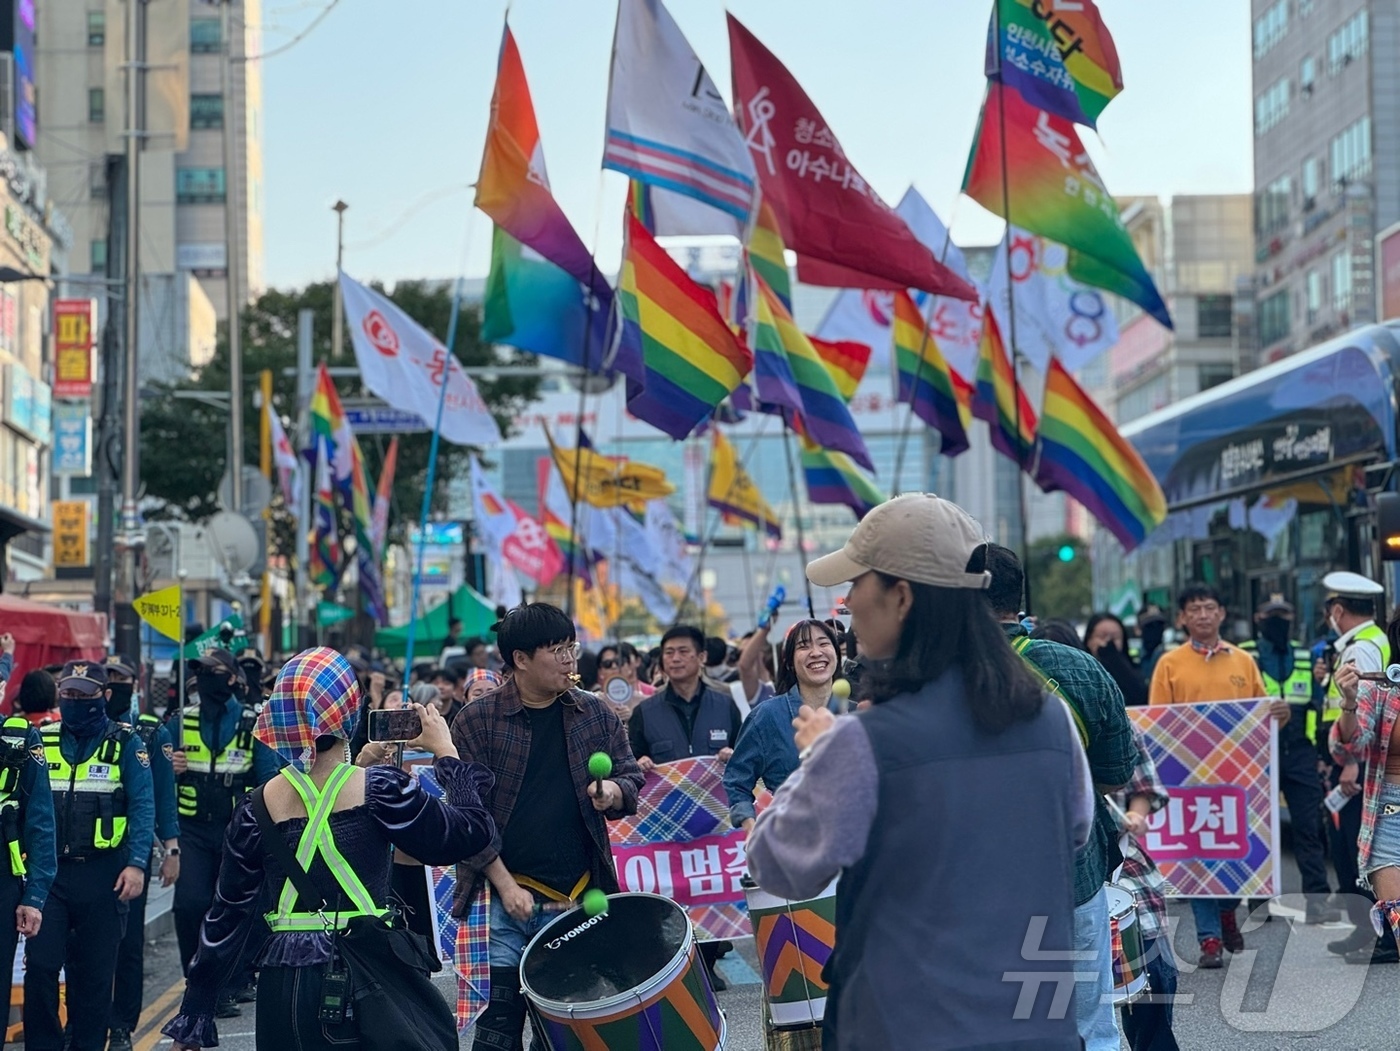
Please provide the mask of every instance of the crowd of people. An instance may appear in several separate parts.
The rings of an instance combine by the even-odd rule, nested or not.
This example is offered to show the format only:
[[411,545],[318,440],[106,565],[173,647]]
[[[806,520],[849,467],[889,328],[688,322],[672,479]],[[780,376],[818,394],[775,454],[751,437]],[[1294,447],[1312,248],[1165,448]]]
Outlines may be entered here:
[[[1327,633],[1302,641],[1292,605],[1275,595],[1254,609],[1248,640],[1222,638],[1231,611],[1209,586],[1182,590],[1172,627],[1153,609],[1128,624],[1102,612],[1081,629],[1026,617],[1022,565],[951,502],[915,494],[879,505],[840,550],[807,567],[814,584],[846,588],[843,620],[800,619],[776,639],[767,623],[732,643],[678,623],[647,650],[622,641],[585,653],[565,611],[538,601],[504,613],[490,640],[451,638],[436,662],[400,670],[362,650],[310,649],[276,666],[254,650],[212,649],[189,664],[184,707],[145,695],[139,664],[121,654],[25,673],[0,730],[0,814],[10,865],[0,884],[16,922],[0,926],[0,956],[26,938],[24,1042],[36,1051],[129,1051],[141,1016],[144,903],[152,879],[174,888],[173,915],[187,988],[179,1014],[163,1028],[178,1050],[217,1046],[219,1022],[253,1007],[260,1046],[397,1048],[401,1036],[373,1036],[368,1002],[332,996],[337,974],[355,983],[365,947],[393,943],[388,983],[410,1016],[402,1046],[456,1046],[455,1028],[430,983],[432,912],[423,865],[457,865],[456,917],[489,900],[490,1000],[474,1031],[478,1051],[523,1048],[528,999],[519,974],[526,945],[553,917],[592,891],[619,892],[607,824],[636,812],[645,777],[658,765],[703,755],[721,762],[731,824],[746,831],[749,872],[764,891],[792,900],[813,899],[839,877],[824,1026],[830,1048],[906,1047],[902,1033],[939,1033],[931,1047],[1010,1046],[1171,1051],[1177,971],[1167,920],[1168,888],[1145,846],[1149,824],[1169,799],[1130,707],[1263,697],[1279,730],[1278,786],[1289,807],[1308,924],[1350,919],[1355,931],[1328,947],[1351,963],[1393,962],[1400,909],[1400,761],[1389,747],[1400,712],[1400,689],[1384,678],[1400,625],[1378,626],[1380,586],[1351,573],[1328,576]],[[1141,934],[1149,994],[1119,1011],[1110,892],[1129,893]],[[1191,900],[1201,968],[1245,949],[1235,900]],[[1008,849],[1037,873],[1009,896],[981,893],[980,876],[1004,864]],[[419,730],[409,742],[374,739],[371,712],[412,710]],[[726,941],[699,945],[710,989],[722,990]],[[402,768],[402,745],[428,756],[436,792]],[[1026,986],[1069,981],[1074,997],[1037,998]],[[0,680],[12,673],[13,639],[0,635]],[[1335,787],[1346,803],[1324,822],[1323,795]],[[1023,953],[1032,930],[1042,952]],[[68,983],[63,1024],[59,973]]]

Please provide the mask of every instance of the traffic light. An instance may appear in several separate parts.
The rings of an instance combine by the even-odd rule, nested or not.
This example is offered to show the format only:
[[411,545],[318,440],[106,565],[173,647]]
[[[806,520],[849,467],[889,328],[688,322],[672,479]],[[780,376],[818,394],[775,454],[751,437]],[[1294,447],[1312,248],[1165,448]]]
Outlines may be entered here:
[[1380,542],[1382,560],[1400,560],[1400,493],[1388,492],[1377,495],[1377,525]]
[[[1060,547],[1057,552],[1059,560],[1066,563],[1071,562],[1075,559],[1076,555],[1075,548],[1069,544],[1065,544]],[[1396,557],[1400,557],[1398,553]]]

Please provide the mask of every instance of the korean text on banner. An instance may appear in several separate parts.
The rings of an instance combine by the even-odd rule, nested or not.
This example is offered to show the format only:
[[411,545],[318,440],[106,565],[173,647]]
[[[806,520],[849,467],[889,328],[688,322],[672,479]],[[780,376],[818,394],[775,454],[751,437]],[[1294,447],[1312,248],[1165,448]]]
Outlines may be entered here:
[[90,565],[89,536],[89,504],[82,500],[69,501],[54,501],[52,505],[54,558],[54,567],[84,567]]
[[94,344],[96,301],[91,299],[60,299],[53,302],[54,377],[53,396],[60,398],[82,399],[91,397],[94,375]]
[[1281,892],[1277,777],[1278,745],[1276,725],[1270,716],[1268,699],[1131,708],[1128,713],[1146,739],[1148,749],[1170,798],[1168,805],[1149,817],[1143,848],[1152,857],[1178,898],[1267,898]]
[[181,588],[178,584],[136,598],[132,604],[139,617],[161,634],[178,642],[183,638],[183,626]]
[[[722,783],[724,765],[712,757],[696,757],[658,765],[648,774],[639,797],[637,813],[608,826],[619,879],[624,891],[662,894],[686,907],[700,940],[729,940],[750,935],[746,903],[738,879],[747,872],[746,833],[731,826],[728,816],[729,807]],[[766,791],[757,798],[760,809],[772,799]]]

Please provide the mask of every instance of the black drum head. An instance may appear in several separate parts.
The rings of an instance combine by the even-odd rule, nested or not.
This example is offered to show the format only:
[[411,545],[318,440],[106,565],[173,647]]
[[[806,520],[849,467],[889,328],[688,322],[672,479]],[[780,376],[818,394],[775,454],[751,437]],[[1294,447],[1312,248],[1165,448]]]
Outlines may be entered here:
[[522,976],[526,990],[540,1000],[579,1005],[606,1000],[640,986],[665,969],[684,945],[690,922],[684,911],[668,900],[653,896],[624,894],[609,898],[609,912],[589,920],[581,909],[565,914],[543,929],[529,947],[522,962]]

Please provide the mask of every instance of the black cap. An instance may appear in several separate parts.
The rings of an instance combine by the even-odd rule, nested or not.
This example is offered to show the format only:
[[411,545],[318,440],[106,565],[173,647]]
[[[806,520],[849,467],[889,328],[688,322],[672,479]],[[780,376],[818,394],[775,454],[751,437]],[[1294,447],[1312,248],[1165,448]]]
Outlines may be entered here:
[[99,695],[107,689],[108,683],[106,669],[101,662],[80,660],[66,663],[57,677],[57,686],[60,691],[69,691],[91,697]]
[[201,669],[232,674],[241,674],[241,669],[238,662],[229,650],[221,648],[213,648],[191,662],[196,670]]
[[108,673],[116,673],[132,679],[137,678],[137,670],[133,663],[119,655],[113,654],[106,657],[103,663]]

